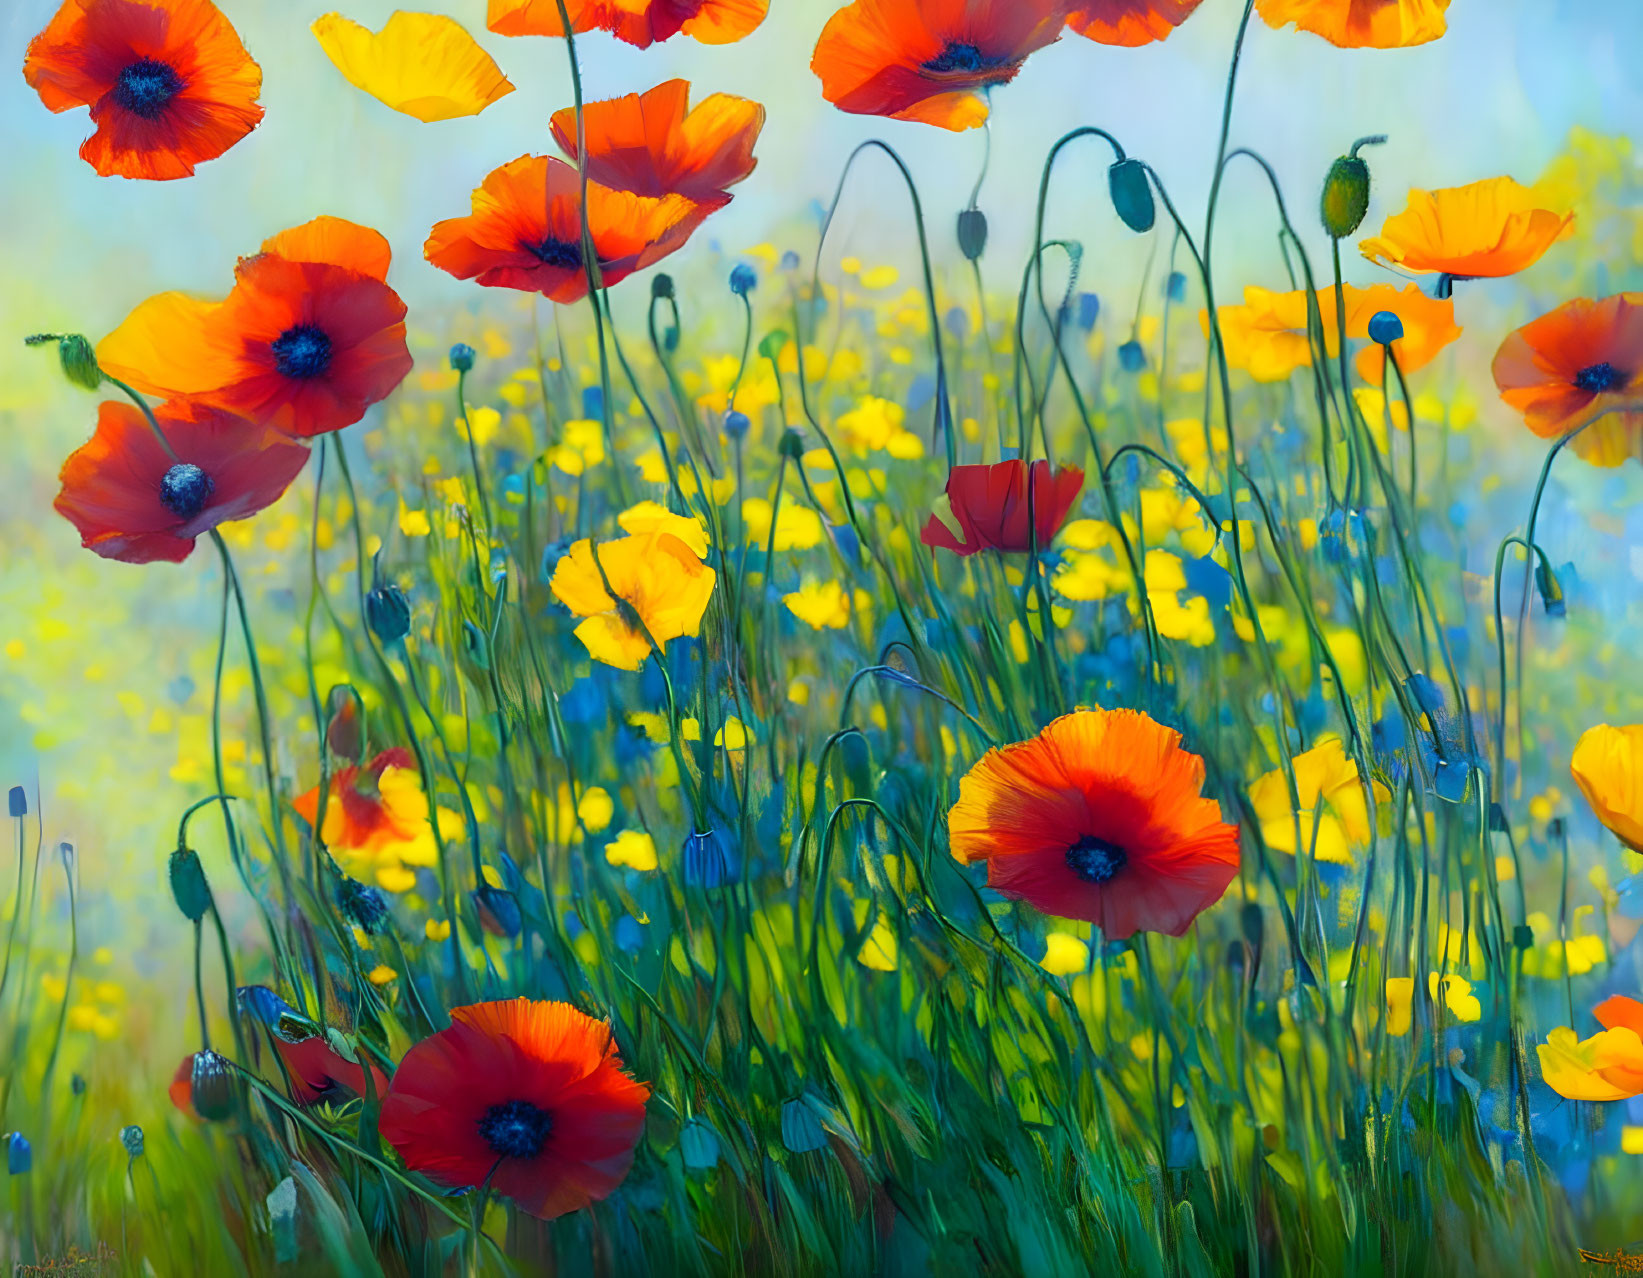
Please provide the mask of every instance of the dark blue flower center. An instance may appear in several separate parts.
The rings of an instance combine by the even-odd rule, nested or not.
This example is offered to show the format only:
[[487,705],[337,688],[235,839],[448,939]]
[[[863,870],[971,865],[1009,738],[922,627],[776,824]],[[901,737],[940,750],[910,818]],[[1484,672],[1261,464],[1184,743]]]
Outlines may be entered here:
[[214,491],[214,481],[199,467],[190,463],[177,463],[170,468],[161,479],[159,496],[162,503],[181,520],[188,521],[197,516],[204,507]]
[[1603,393],[1616,389],[1622,385],[1625,380],[1625,375],[1610,363],[1605,361],[1582,368],[1574,377],[1574,385],[1584,391],[1591,393]]
[[491,1106],[480,1119],[478,1125],[480,1135],[500,1158],[534,1159],[545,1146],[553,1126],[551,1115],[530,1102],[522,1100],[513,1100]]
[[276,369],[282,376],[297,379],[310,379],[323,375],[329,368],[332,358],[332,342],[325,332],[312,324],[300,324],[288,329],[271,343]]
[[546,265],[570,269],[582,268],[583,263],[582,248],[579,242],[569,241],[550,236],[536,244],[526,246],[528,250],[541,260]]
[[1066,862],[1070,870],[1082,880],[1094,884],[1105,884],[1114,878],[1127,862],[1127,855],[1121,847],[1108,841],[1091,836],[1083,836],[1066,851]]
[[936,74],[975,74],[995,69],[1008,64],[1009,59],[987,56],[974,44],[962,42],[950,42],[934,57],[921,64],[921,70]]
[[125,110],[142,118],[152,120],[158,118],[176,95],[184,87],[182,79],[169,64],[145,58],[125,66],[118,76],[112,91],[115,101]]

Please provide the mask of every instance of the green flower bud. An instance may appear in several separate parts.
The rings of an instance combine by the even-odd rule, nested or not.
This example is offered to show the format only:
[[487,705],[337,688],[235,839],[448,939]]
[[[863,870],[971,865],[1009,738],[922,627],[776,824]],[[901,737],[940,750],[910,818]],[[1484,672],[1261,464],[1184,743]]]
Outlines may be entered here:
[[53,341],[57,343],[60,365],[65,377],[73,384],[89,391],[98,391],[104,379],[92,346],[84,336],[77,334],[36,334],[25,339],[25,344],[31,346],[42,345]]
[[1109,169],[1109,192],[1116,212],[1128,228],[1137,233],[1144,233],[1152,229],[1156,219],[1156,208],[1145,166],[1138,160],[1127,158],[1114,163]]
[[184,845],[171,852],[168,869],[171,891],[178,908],[190,922],[198,923],[212,906],[212,896],[197,853]]
[[1370,173],[1367,163],[1357,155],[1363,146],[1384,143],[1385,137],[1375,136],[1357,140],[1347,155],[1337,158],[1331,166],[1323,187],[1320,209],[1322,222],[1331,238],[1340,239],[1350,236],[1362,223],[1367,213],[1370,193]]
[[957,238],[961,251],[967,260],[974,261],[979,260],[983,254],[988,240],[988,222],[984,213],[975,207],[959,212],[957,223]]
[[194,1109],[201,1117],[210,1121],[222,1121],[233,1113],[235,1105],[235,1082],[233,1072],[226,1059],[210,1049],[205,1049],[194,1055],[191,1071],[191,1098]]

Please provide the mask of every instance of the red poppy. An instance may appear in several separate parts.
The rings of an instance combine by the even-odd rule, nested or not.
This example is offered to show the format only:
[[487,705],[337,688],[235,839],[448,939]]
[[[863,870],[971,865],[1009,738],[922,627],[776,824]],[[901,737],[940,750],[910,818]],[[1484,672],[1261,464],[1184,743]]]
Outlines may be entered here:
[[[308,1106],[336,1096],[340,1088],[360,1097],[367,1095],[364,1069],[360,1064],[348,1060],[332,1048],[324,1037],[317,1034],[293,1044],[273,1033],[272,1041],[290,1077],[292,1099],[299,1105]],[[389,1080],[374,1063],[370,1063],[374,1094],[379,1101],[387,1095]]]
[[308,447],[222,410],[186,401],[167,402],[153,411],[175,457],[155,437],[142,414],[133,406],[108,400],[100,405],[96,434],[64,462],[55,508],[79,529],[84,546],[102,556],[130,563],[181,562],[193,551],[197,537],[220,524],[245,518],[276,502],[300,471],[308,458]]
[[650,1089],[624,1072],[609,1026],[564,1003],[517,998],[454,1008],[451,1026],[412,1047],[395,1072],[380,1117],[380,1130],[410,1168],[451,1187],[478,1186],[487,1182],[532,1215],[549,1220],[605,1198],[626,1178],[643,1126]]
[[[767,15],[769,0],[566,0],[565,7],[574,33],[603,29],[640,48],[669,39],[681,32],[707,45],[737,42],[758,27]],[[502,35],[565,35],[557,0],[489,0],[487,23],[490,30]]]
[[[319,837],[341,869],[351,877],[396,892],[409,891],[416,883],[416,869],[435,866],[438,859],[438,842],[416,762],[410,750],[398,746],[377,754],[366,766],[345,765],[331,774],[324,821]],[[319,789],[317,785],[291,801],[293,809],[312,826],[319,820]],[[444,838],[455,837],[461,830],[460,818],[441,807],[433,815]]]
[[191,1053],[183,1058],[168,1087],[168,1096],[175,1107],[188,1117],[197,1121],[203,1121],[202,1117],[194,1108],[192,1097],[192,1078],[195,1055]]
[[1012,81],[1029,55],[1055,41],[1066,23],[1068,0],[856,0],[830,18],[816,46],[810,68],[822,80],[824,98],[846,112],[920,121],[957,131],[978,126],[988,117],[988,105],[982,91]]
[[190,177],[196,164],[220,156],[249,133],[262,119],[260,68],[248,55],[231,24],[209,0],[67,0],[44,30],[29,43],[23,76],[53,113],[89,105],[96,132],[80,147],[80,154],[100,175],[162,180]]
[[1508,335],[1494,359],[1493,373],[1503,399],[1521,412],[1530,431],[1543,438],[1560,438],[1592,422],[1573,439],[1569,447],[1593,465],[1617,467],[1629,456],[1643,457],[1643,411],[1611,411],[1628,404],[1635,410],[1643,405],[1643,293],[1622,293],[1599,300],[1575,299]]
[[96,348],[103,369],[144,391],[166,396],[187,396],[230,410],[291,435],[307,437],[347,427],[400,384],[414,363],[406,347],[405,304],[385,280],[391,252],[380,233],[338,218],[323,217],[270,238],[259,253],[237,263],[235,286],[224,301],[211,304],[174,291],[147,299]]
[[1068,28],[1098,42],[1115,46],[1136,47],[1165,39],[1195,11],[1203,0],[1081,0],[1069,15]]
[[[655,199],[676,193],[698,201],[721,201],[727,188],[744,180],[757,165],[752,153],[766,116],[762,104],[725,94],[713,94],[689,111],[690,83],[676,78],[640,94],[587,104],[584,113],[588,177],[605,187]],[[552,116],[552,135],[574,164],[577,156],[577,123],[574,109],[568,107]]]
[[1180,748],[1181,735],[1135,710],[1079,710],[1052,721],[1036,738],[989,751],[961,781],[960,797],[949,813],[950,849],[962,863],[987,862],[989,886],[1051,915],[1096,923],[1107,939],[1120,941],[1142,930],[1181,936],[1199,913],[1219,899],[1239,870],[1238,827],[1222,822],[1218,803],[1202,796],[1204,760]]
[[995,464],[956,466],[951,470],[945,492],[963,537],[962,543],[944,521],[932,514],[921,533],[921,542],[933,548],[944,548],[965,557],[989,549],[1012,553],[1027,553],[1032,547],[1035,531],[1037,548],[1043,549],[1050,543],[1077,501],[1084,479],[1082,469],[1065,466],[1052,473],[1048,461],[1035,461],[1030,468],[1033,523],[1028,520],[1028,469],[1018,458]]
[[[549,157],[523,156],[492,172],[473,193],[471,215],[437,222],[424,245],[427,261],[460,279],[475,279],[480,285],[537,292],[559,303],[573,303],[588,294],[582,242],[581,177],[573,166]],[[604,286],[610,286],[680,248],[708,214],[727,203],[729,196],[701,202],[676,194],[654,199],[588,182],[589,224]]]

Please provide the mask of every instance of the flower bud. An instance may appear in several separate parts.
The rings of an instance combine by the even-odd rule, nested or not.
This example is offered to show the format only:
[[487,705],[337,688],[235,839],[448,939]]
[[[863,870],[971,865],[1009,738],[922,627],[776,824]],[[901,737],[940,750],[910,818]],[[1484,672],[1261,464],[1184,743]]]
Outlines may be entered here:
[[734,850],[728,835],[716,830],[705,833],[693,833],[686,837],[683,849],[683,878],[687,885],[705,888],[719,888],[733,882],[736,876]]
[[779,444],[779,450],[781,454],[792,460],[798,460],[802,458],[804,451],[804,442],[802,434],[797,428],[789,427],[783,431]]
[[1404,327],[1401,319],[1395,312],[1381,311],[1372,316],[1368,325],[1368,335],[1371,341],[1384,346],[1388,346],[1404,337]]
[[177,907],[190,922],[199,923],[214,902],[197,853],[185,845],[181,845],[170,854],[168,869],[171,891]]
[[672,277],[664,272],[659,272],[652,278],[651,293],[654,300],[672,300],[675,296],[675,286]]
[[191,1099],[195,1112],[208,1121],[221,1121],[232,1115],[234,1108],[234,1075],[226,1059],[210,1049],[204,1049],[193,1056],[190,1080]]
[[988,239],[988,222],[984,213],[975,207],[960,211],[957,221],[957,237],[960,248],[965,258],[973,262],[978,260],[983,255]]
[[1363,146],[1379,144],[1386,140],[1381,135],[1359,139],[1348,154],[1337,158],[1331,166],[1323,187],[1320,208],[1322,223],[1332,238],[1341,239],[1351,235],[1362,223],[1367,213],[1370,193],[1370,173],[1366,162],[1357,155]]
[[143,1130],[140,1126],[133,1124],[122,1128],[120,1132],[120,1139],[130,1158],[134,1159],[143,1155],[145,1148],[145,1136]]
[[449,357],[451,368],[460,373],[465,373],[471,371],[474,365],[476,354],[474,348],[464,343],[457,343],[450,348]]
[[1109,170],[1109,192],[1116,212],[1127,227],[1138,234],[1151,230],[1156,220],[1156,208],[1145,166],[1138,160],[1127,158],[1114,163]]
[[378,561],[373,563],[373,588],[367,595],[365,603],[366,620],[372,631],[383,644],[391,645],[404,639],[410,629],[410,613],[409,602],[397,583],[383,578]]
[[7,1147],[8,1173],[14,1176],[28,1173],[32,1168],[32,1148],[29,1141],[19,1132],[12,1132],[9,1137]]
[[1547,615],[1554,617],[1566,616],[1566,602],[1564,593],[1558,578],[1545,561],[1537,563],[1535,574],[1537,589]]
[[757,287],[757,275],[752,267],[744,263],[739,263],[732,270],[729,277],[729,287],[734,294],[745,297]]
[[750,430],[750,419],[746,414],[736,410],[726,411],[723,421],[723,430],[727,437],[734,441],[744,439]]
[[1125,372],[1138,373],[1145,370],[1147,366],[1145,350],[1137,340],[1131,340],[1120,345],[1117,352],[1120,365]]
[[801,263],[800,255],[795,251],[790,249],[784,252],[780,262],[781,268],[785,271],[797,270]]
[[26,790],[21,786],[12,786],[8,793],[8,806],[10,818],[21,818],[27,815],[28,810]]
[[334,756],[358,762],[363,750],[364,734],[356,698],[348,685],[336,685],[331,691],[329,700],[332,711],[326,734],[327,745]]
[[91,344],[84,336],[77,334],[62,335],[52,334],[38,334],[25,338],[25,345],[36,346],[56,341],[61,370],[69,382],[86,390],[95,392],[99,389],[104,379]]
[[388,919],[389,911],[386,901],[379,889],[362,883],[345,874],[340,877],[335,893],[337,905],[348,922],[371,936],[380,932]]

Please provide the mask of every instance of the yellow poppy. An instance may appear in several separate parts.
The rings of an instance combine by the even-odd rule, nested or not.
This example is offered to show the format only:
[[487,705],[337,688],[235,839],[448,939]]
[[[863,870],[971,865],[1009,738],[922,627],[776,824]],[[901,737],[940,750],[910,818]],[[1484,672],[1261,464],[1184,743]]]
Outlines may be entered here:
[[1545,208],[1535,191],[1506,176],[1454,188],[1410,191],[1406,209],[1386,219],[1380,235],[1360,241],[1360,249],[1369,260],[1415,273],[1441,273],[1459,279],[1508,276],[1532,266],[1557,240],[1572,232],[1574,215]]
[[1571,773],[1599,820],[1633,851],[1643,852],[1643,724],[1618,727],[1599,725],[1584,732],[1570,760]]
[[1643,1025],[1643,1004],[1623,996],[1613,996],[1594,1008],[1594,1015],[1606,1029],[1584,1040],[1577,1040],[1575,1030],[1564,1026],[1551,1031],[1545,1044],[1536,1045],[1544,1081],[1554,1091],[1570,1100],[1613,1101],[1643,1094],[1643,1038],[1638,1037]]
[[444,15],[395,11],[378,34],[334,12],[317,18],[310,27],[328,57],[349,82],[396,111],[426,122],[476,115],[514,88],[495,63],[459,23]]
[[1446,33],[1446,11],[1451,0],[1257,0],[1257,12],[1274,29],[1293,22],[1297,29],[1316,34],[1341,48],[1395,48],[1415,46],[1436,40]]
[[849,596],[836,579],[820,583],[812,581],[804,583],[798,591],[785,594],[783,600],[790,612],[813,629],[841,629],[849,623]]
[[708,535],[698,519],[693,516],[675,514],[654,501],[641,501],[618,515],[618,524],[625,532],[634,535],[656,532],[669,533],[685,543],[700,558],[706,558],[709,547]]
[[659,864],[653,836],[643,830],[622,830],[613,841],[605,845],[605,855],[609,864],[642,872],[654,871]]
[[1292,811],[1288,786],[1282,769],[1267,772],[1250,786],[1249,797],[1261,824],[1262,836],[1270,849],[1296,855],[1298,825],[1301,848],[1309,849],[1317,860],[1353,865],[1354,851],[1368,845],[1372,830],[1367,800],[1356,762],[1347,755],[1339,738],[1327,736],[1312,749],[1295,756],[1293,762],[1299,808]]
[[[1245,290],[1243,304],[1222,306],[1217,311],[1224,350],[1229,366],[1246,371],[1257,381],[1268,383],[1285,381],[1296,369],[1311,366],[1313,349],[1309,339],[1307,294],[1305,290],[1280,293],[1249,285]],[[1321,305],[1329,308],[1323,312],[1323,336],[1331,355],[1338,346],[1332,290],[1320,297]],[[1199,316],[1207,334],[1208,328],[1207,311]]]
[[583,621],[574,631],[594,659],[622,669],[638,670],[651,652],[651,640],[661,649],[672,638],[696,636],[716,582],[716,574],[681,539],[667,532],[651,532],[595,545],[590,539],[578,540],[556,566],[550,585],[555,596]]

